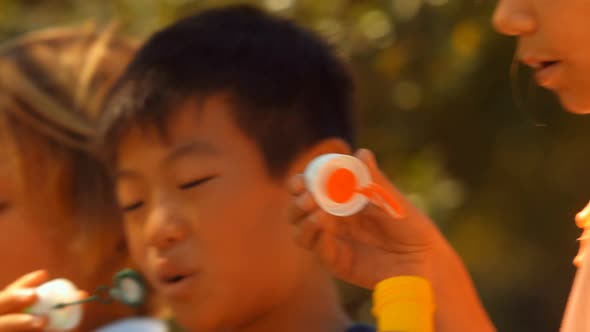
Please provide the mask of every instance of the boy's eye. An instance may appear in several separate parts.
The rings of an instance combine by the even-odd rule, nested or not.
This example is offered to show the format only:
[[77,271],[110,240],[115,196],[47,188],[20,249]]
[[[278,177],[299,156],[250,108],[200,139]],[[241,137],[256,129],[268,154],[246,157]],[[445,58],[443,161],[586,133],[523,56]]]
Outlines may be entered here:
[[130,212],[134,210],[136,210],[143,206],[144,202],[143,201],[139,201],[122,207],[122,211],[125,213],[126,212]]
[[181,184],[177,187],[180,187],[178,188],[184,190],[196,187],[209,181],[216,177],[214,176],[210,176],[206,177],[198,179]]

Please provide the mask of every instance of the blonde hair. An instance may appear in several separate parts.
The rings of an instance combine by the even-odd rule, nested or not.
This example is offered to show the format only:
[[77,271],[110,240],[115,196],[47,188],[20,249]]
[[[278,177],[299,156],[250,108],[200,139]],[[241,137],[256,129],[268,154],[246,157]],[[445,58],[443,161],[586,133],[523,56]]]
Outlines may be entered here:
[[55,28],[32,33],[0,47],[0,132],[13,144],[26,186],[32,193],[44,187],[57,188],[56,197],[44,197],[58,203],[72,215],[71,219],[85,221],[75,227],[90,228],[94,233],[90,235],[94,238],[99,237],[104,225],[118,221],[113,191],[107,170],[92,153],[90,148],[94,133],[95,121],[102,109],[104,101],[111,87],[131,59],[138,46],[134,41],[115,36],[115,24],[101,30],[91,26],[80,28]]

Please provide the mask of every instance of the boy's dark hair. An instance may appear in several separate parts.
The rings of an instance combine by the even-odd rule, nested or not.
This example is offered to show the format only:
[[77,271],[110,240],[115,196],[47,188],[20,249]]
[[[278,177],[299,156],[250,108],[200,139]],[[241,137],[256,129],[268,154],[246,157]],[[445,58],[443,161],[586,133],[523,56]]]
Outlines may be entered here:
[[252,6],[241,5],[209,10],[184,19],[152,36],[141,49],[113,90],[109,104],[101,122],[100,136],[103,149],[113,160],[117,144],[128,128],[135,125],[153,127],[164,131],[167,120],[178,104],[193,98],[199,99],[220,93],[227,93],[233,105],[232,114],[236,124],[259,148],[266,162],[270,175],[281,177],[298,153],[323,139],[333,137],[341,138],[354,146],[354,94],[353,81],[347,67],[318,36],[288,20],[270,15]]

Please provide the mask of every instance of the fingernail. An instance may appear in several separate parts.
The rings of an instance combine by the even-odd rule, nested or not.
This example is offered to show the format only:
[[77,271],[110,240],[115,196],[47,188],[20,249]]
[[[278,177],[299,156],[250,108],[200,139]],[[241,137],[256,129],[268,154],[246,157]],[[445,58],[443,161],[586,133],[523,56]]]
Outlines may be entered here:
[[20,300],[25,301],[30,299],[35,296],[35,291],[32,289],[18,289],[14,290],[15,297],[19,299]]
[[319,223],[318,222],[318,213],[314,213],[310,215],[307,219],[310,223],[315,224]]
[[376,159],[374,154],[371,150],[365,149],[368,159],[373,163],[376,164]]
[[293,192],[298,192],[302,190],[304,185],[300,174],[296,175],[295,175],[289,179],[288,184],[289,189]]
[[46,318],[41,316],[33,316],[31,319],[31,323],[32,327],[36,328],[40,328],[44,326],[46,323]]
[[312,195],[306,194],[303,195],[297,198],[296,205],[302,210],[306,211],[312,208],[313,204],[313,197],[310,196]]

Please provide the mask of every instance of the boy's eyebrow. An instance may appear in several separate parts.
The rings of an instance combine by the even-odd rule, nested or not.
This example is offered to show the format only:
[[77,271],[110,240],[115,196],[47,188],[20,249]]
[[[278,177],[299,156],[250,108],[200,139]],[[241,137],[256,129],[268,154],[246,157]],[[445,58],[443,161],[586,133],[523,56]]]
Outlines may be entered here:
[[[174,149],[169,155],[165,157],[163,164],[167,165],[189,154],[215,155],[218,151],[210,144],[203,142],[198,141],[194,141],[189,143],[182,145]],[[120,169],[115,174],[115,180],[138,178],[140,174],[132,170]]]
[[193,141],[191,142],[177,147],[165,158],[164,163],[168,164],[189,154],[212,155],[216,154],[217,150],[210,144],[200,141]]

